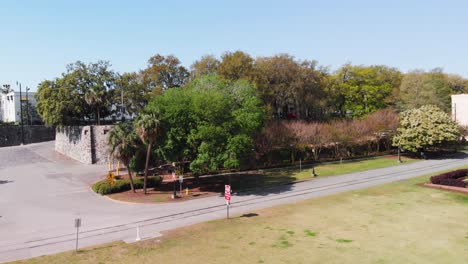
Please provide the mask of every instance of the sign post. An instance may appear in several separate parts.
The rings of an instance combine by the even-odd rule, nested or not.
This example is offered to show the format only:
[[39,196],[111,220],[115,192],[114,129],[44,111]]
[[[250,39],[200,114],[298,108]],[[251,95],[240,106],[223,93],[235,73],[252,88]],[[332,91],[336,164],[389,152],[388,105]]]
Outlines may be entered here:
[[182,190],[183,176],[181,175],[180,174],[179,178],[180,192],[182,196]]
[[78,244],[79,232],[79,228],[81,225],[81,218],[76,218],[75,220],[76,236],[76,246],[75,250],[77,253],[78,248]]
[[227,212],[227,219],[229,219],[229,211],[231,196],[231,186],[229,185],[225,185],[225,197]]
[[174,200],[177,196],[176,191],[176,175],[175,171],[172,171],[173,188],[173,198]]

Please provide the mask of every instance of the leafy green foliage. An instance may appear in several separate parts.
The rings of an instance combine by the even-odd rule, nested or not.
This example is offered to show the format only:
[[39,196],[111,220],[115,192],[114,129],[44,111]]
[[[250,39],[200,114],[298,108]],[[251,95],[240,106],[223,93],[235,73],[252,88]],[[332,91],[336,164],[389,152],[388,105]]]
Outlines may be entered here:
[[248,80],[252,78],[254,71],[254,61],[252,57],[248,54],[244,52],[240,51],[236,51],[234,52],[226,52],[221,58],[221,62],[218,67],[217,73],[223,78],[227,80],[231,80],[233,81],[241,79]]
[[67,66],[67,71],[61,77],[54,80],[47,80],[40,83],[36,94],[37,106],[37,111],[46,124],[51,125],[75,125],[86,118],[89,119],[93,116],[98,120],[102,117],[108,116],[110,112],[109,108],[115,82],[115,73],[110,69],[110,63],[103,61],[99,61],[96,63],[91,63],[87,65],[79,61]]
[[142,111],[147,104],[149,100],[150,96],[150,91],[143,81],[143,77],[139,74],[135,73],[125,73],[117,78],[117,88],[122,90],[114,92],[114,101],[117,102],[120,108],[123,102],[124,111],[131,115],[136,115]]
[[330,94],[331,103],[342,116],[349,113],[354,117],[359,117],[364,115],[386,107],[389,105],[392,93],[399,87],[401,80],[401,74],[397,69],[384,66],[355,66],[347,64],[340,68],[332,78]]
[[297,61],[292,56],[285,54],[280,54],[274,56],[257,58],[256,62],[254,82],[259,90],[259,94],[270,111],[270,114],[280,117],[284,117],[291,112],[300,118],[308,119],[312,118],[317,119],[321,119],[324,115],[326,103],[326,96],[324,88],[326,85],[326,69],[317,67],[317,61]]
[[[92,186],[93,191],[102,195],[105,195],[115,193],[123,192],[127,191],[131,189],[131,182],[127,179],[121,179],[116,181],[112,186],[107,180],[100,181],[96,183]],[[162,178],[158,176],[148,177],[148,187],[156,187],[162,182]],[[139,178],[134,180],[135,189],[141,189],[143,186],[143,179]]]
[[201,57],[201,59],[194,62],[191,66],[191,74],[192,78],[196,78],[200,77],[204,75],[212,74],[216,73],[219,67],[220,62],[213,56],[211,55],[206,55]]
[[[435,105],[447,113],[450,109],[451,105],[450,104],[452,89],[447,75],[443,73],[441,69],[435,69],[429,72],[415,71],[405,74],[400,88],[398,106],[403,110],[407,110],[420,107],[424,105]],[[461,89],[460,87],[456,88],[457,84],[453,83],[453,89]]]
[[419,108],[405,111],[400,116],[400,125],[398,129],[398,135],[393,138],[393,146],[399,146],[403,149],[415,152],[424,150],[430,147],[437,147],[443,144],[456,143],[460,138],[460,133],[458,125],[444,112],[436,106],[427,105]]
[[159,113],[163,131],[159,150],[164,159],[174,161],[191,161],[190,168],[194,173],[202,173],[222,167],[234,168],[239,167],[242,159],[252,153],[253,143],[252,136],[262,127],[264,112],[254,87],[246,81],[238,81],[232,82],[220,79],[217,75],[207,75],[193,81],[185,87],[180,89],[172,89],[151,101],[146,110]]
[[179,87],[183,86],[188,80],[189,76],[189,72],[181,64],[180,60],[176,57],[172,55],[167,56],[163,56],[157,53],[148,60],[148,67],[141,72],[145,86],[155,95],[170,88]]

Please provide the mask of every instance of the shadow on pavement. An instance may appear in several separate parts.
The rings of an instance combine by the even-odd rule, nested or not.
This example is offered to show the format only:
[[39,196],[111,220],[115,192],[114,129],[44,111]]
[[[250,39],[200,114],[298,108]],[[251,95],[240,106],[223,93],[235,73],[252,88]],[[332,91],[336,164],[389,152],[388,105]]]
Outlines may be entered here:
[[13,182],[14,181],[4,180],[0,180],[0,184],[4,184]]

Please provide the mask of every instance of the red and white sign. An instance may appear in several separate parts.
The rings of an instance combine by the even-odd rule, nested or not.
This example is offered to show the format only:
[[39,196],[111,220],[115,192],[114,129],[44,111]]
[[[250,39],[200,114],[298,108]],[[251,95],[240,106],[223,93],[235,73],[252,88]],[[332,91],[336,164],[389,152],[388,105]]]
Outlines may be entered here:
[[225,199],[226,201],[230,201],[231,199],[231,189],[230,185],[225,185]]

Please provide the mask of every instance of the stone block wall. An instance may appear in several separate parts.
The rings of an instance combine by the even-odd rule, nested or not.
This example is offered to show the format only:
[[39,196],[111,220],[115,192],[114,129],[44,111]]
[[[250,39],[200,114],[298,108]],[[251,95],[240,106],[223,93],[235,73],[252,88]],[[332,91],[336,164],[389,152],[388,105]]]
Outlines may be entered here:
[[103,164],[108,162],[109,154],[109,149],[107,143],[108,132],[111,130],[112,126],[108,125],[102,126],[69,126],[57,128],[56,132],[55,149],[58,152],[86,164]]
[[[47,141],[51,141],[55,139],[55,128],[46,126],[24,126],[24,143],[26,144],[42,142]],[[17,125],[2,125],[0,128],[0,147],[20,145],[22,143],[21,130],[21,126]]]

